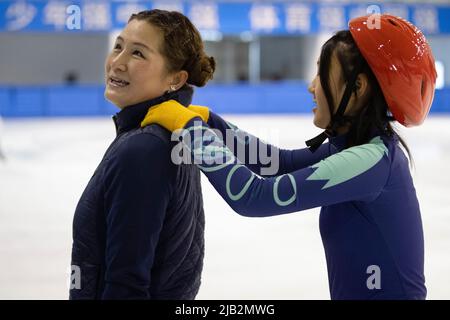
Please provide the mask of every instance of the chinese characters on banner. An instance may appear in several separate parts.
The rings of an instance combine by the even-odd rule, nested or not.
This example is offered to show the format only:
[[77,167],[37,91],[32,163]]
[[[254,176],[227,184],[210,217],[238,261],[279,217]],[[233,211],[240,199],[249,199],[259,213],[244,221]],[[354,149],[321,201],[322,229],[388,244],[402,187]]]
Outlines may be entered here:
[[[73,31],[86,32],[107,32],[113,29],[122,28],[127,22],[131,14],[144,10],[155,8],[167,10],[179,11],[187,15],[201,32],[216,32],[226,34],[239,34],[245,32],[268,34],[306,34],[324,32],[330,32],[346,28],[349,20],[354,17],[368,14],[389,13],[410,20],[427,34],[450,33],[450,5],[410,4],[384,4],[376,5],[357,3],[332,4],[328,3],[273,2],[246,1],[236,2],[206,1],[126,1],[51,0],[47,1],[30,0],[0,1],[0,31],[69,32]],[[70,25],[69,21],[79,21],[78,25]]]

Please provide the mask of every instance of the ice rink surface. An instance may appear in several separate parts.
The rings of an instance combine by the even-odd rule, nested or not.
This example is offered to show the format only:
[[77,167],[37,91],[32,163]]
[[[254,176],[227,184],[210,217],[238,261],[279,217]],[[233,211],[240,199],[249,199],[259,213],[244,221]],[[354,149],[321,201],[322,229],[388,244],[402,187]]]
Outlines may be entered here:
[[[0,162],[0,299],[68,299],[67,279],[69,275],[73,213],[79,197],[116,133],[111,118],[40,119],[4,120],[0,135],[0,144],[7,159]],[[319,208],[271,218],[246,218],[235,214],[215,192],[205,177],[202,183],[206,216],[206,248],[201,289],[196,299],[329,299],[326,264],[319,231]],[[412,173],[421,207],[425,238],[425,268],[428,299],[450,299],[450,117],[430,116],[421,127],[409,129],[398,128],[412,150],[415,166]],[[302,148],[305,140],[321,132],[311,124],[311,115],[295,115],[234,116],[223,116],[241,128],[283,148]]]

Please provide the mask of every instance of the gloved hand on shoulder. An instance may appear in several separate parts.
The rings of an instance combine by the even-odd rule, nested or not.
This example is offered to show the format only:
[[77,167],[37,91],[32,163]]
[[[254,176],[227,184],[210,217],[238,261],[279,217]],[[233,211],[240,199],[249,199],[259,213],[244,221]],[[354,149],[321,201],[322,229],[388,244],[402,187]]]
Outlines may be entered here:
[[206,107],[192,105],[187,108],[174,100],[170,100],[154,106],[149,109],[144,119],[141,123],[141,127],[154,123],[161,125],[166,129],[172,132],[178,129],[182,129],[191,120],[195,118],[201,118],[204,122],[208,122],[209,113],[209,109]]

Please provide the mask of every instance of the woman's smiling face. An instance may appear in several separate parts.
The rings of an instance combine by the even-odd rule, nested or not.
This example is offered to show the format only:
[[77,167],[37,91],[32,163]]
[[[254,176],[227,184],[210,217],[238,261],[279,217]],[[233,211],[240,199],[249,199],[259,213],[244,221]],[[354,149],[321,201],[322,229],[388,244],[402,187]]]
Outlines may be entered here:
[[120,108],[161,96],[170,88],[170,84],[173,79],[167,71],[166,62],[163,56],[160,52],[160,47],[163,40],[161,31],[146,21],[134,19],[130,21],[117,38],[112,51],[108,56],[105,64],[106,86],[104,96],[107,99]]

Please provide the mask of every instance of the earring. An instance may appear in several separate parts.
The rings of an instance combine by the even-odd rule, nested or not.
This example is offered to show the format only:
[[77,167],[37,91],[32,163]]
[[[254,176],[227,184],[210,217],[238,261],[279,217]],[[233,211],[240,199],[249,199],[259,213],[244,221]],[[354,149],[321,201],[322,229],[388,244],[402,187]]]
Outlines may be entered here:
[[176,86],[175,85],[171,85],[170,88],[169,92],[170,91],[171,92],[176,91]]

